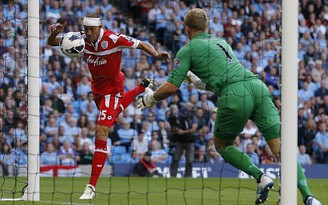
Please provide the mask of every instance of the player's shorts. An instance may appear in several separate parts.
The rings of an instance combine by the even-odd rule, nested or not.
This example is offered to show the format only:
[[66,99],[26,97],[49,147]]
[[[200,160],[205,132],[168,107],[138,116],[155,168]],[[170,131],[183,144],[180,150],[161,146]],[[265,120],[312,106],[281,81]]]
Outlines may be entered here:
[[247,81],[239,82],[229,85],[222,90],[218,105],[216,122],[215,127],[215,136],[221,139],[230,139],[232,140],[241,133],[248,119],[254,120],[259,130],[267,140],[279,138],[280,124],[280,117],[278,111],[273,103],[272,98],[266,85],[260,79],[254,79]]
[[120,113],[124,110],[124,108],[121,103],[122,95],[121,93],[115,94],[109,94],[104,96],[100,95],[94,93],[94,100],[98,108],[99,112],[99,114],[97,124],[100,125],[104,126],[111,127],[117,122],[117,118]]

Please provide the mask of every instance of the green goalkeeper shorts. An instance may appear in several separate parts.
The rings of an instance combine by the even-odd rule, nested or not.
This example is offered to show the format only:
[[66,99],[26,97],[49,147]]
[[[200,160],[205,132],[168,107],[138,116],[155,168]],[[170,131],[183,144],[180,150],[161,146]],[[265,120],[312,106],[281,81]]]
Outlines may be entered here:
[[215,129],[215,136],[221,139],[230,139],[232,140],[241,133],[248,119],[254,120],[259,130],[264,136],[266,140],[277,138],[279,138],[280,124],[280,117],[278,111],[273,103],[272,98],[266,85],[260,79],[253,79],[253,80],[238,82],[229,85],[222,90],[220,98],[219,97]]

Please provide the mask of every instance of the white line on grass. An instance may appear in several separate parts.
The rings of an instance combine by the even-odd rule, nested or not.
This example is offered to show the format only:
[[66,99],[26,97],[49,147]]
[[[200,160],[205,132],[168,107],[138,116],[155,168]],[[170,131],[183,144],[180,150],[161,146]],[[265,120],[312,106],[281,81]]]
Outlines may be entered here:
[[[43,203],[54,204],[70,205],[85,205],[87,204],[81,203],[62,202],[46,201],[34,201],[37,202]],[[0,199],[0,201],[24,201],[24,199],[22,198],[4,198]],[[92,204],[88,203],[86,203],[89,205],[94,205],[91,203]]]
[[[73,203],[69,202],[61,202],[47,201],[37,201],[43,203],[55,204],[70,205],[87,205],[83,203],[75,203],[71,202]],[[94,205],[95,204],[89,203],[86,204],[90,205]]]
[[0,199],[0,201],[21,201],[25,199],[22,198],[4,198]]

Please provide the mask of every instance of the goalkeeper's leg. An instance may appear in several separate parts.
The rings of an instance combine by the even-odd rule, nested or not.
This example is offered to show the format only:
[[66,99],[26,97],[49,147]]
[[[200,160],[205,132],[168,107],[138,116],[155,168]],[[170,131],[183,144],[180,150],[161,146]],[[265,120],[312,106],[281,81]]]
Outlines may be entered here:
[[[297,163],[297,185],[300,192],[302,196],[303,200],[306,205],[321,205],[321,203],[313,197],[313,195],[311,192],[309,187],[301,165],[298,161]],[[277,139],[271,139],[273,140],[268,140],[268,144],[273,153],[279,161],[280,158],[279,151],[280,151],[280,147],[279,140]]]
[[225,161],[229,163],[233,166],[239,169],[252,176],[256,179],[259,179],[263,173],[257,166],[255,166],[248,156],[235,146],[233,145],[233,141],[231,140],[226,140],[215,137],[214,140],[216,149],[221,155]]
[[214,139],[215,146],[225,161],[229,163],[233,166],[250,175],[254,177],[257,181],[259,183],[257,193],[256,200],[256,204],[258,204],[265,203],[268,197],[268,193],[270,189],[272,189],[274,184],[273,180],[262,172],[250,159],[250,158],[239,149],[233,145],[233,140],[230,140],[220,139],[216,137]]

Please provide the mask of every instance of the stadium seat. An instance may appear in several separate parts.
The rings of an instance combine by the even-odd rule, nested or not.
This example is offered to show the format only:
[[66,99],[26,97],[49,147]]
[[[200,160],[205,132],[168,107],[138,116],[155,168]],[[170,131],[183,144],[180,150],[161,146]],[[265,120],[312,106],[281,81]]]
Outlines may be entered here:
[[123,154],[127,153],[126,150],[127,149],[123,146],[112,146],[111,149],[112,155]]
[[124,154],[118,154],[112,155],[112,162],[115,163],[129,163],[130,161],[130,154],[126,153]]

